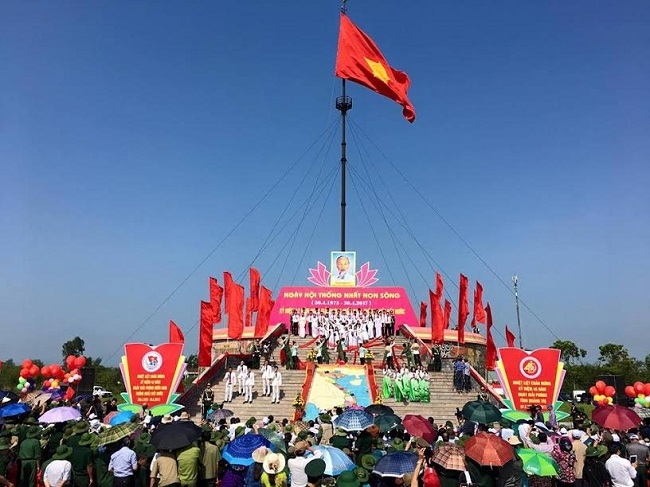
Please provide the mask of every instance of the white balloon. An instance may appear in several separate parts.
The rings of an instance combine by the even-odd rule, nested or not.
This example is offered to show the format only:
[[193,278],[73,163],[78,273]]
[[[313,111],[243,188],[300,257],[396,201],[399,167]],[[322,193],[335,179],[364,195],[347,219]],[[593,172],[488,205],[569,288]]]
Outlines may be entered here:
[[75,379],[73,378],[75,377],[69,377],[68,380],[69,383],[73,383]]

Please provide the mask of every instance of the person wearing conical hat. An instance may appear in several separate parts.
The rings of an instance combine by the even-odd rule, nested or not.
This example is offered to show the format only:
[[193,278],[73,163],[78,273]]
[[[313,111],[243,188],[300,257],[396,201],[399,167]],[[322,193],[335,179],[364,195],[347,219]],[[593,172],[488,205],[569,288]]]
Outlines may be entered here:
[[26,438],[20,442],[18,456],[20,463],[20,480],[19,485],[22,487],[36,487],[36,472],[40,469],[41,453],[40,437],[41,433],[40,427],[36,426],[31,426],[26,432]]

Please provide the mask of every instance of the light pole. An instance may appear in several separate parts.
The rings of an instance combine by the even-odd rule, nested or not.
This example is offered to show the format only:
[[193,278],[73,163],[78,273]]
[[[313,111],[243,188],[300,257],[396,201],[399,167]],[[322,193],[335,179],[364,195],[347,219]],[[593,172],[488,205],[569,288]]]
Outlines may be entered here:
[[516,275],[512,277],[512,281],[514,286],[514,292],[516,305],[517,321],[518,327],[519,345],[521,349],[523,349],[523,345],[521,325],[520,318],[520,312],[518,294],[518,278]]

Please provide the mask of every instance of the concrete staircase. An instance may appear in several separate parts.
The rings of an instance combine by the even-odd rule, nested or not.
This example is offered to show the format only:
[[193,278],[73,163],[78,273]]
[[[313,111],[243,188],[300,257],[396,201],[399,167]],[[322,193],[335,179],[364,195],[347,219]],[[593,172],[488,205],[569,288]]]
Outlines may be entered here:
[[[472,384],[472,392],[459,394],[453,387],[453,372],[446,363],[441,372],[429,372],[430,379],[429,384],[431,402],[427,403],[406,401],[398,402],[393,398],[387,398],[382,402],[393,409],[400,418],[407,414],[417,414],[426,417],[432,416],[437,424],[444,424],[447,420],[456,425],[456,407],[461,408],[467,402],[477,399],[477,389],[476,384]],[[383,376],[382,370],[376,370],[376,379],[378,387],[381,387]],[[401,335],[397,335],[394,344],[403,346],[407,339]],[[406,366],[406,356],[401,356],[398,351],[396,355],[400,366]],[[383,356],[383,352],[375,355],[375,362],[379,368]]]

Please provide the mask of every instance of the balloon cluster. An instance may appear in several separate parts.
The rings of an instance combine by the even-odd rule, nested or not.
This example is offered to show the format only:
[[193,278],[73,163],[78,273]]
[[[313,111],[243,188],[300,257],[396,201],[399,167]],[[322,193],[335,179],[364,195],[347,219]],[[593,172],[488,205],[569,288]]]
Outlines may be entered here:
[[55,392],[61,389],[64,384],[68,386],[65,395],[66,399],[72,399],[75,394],[75,385],[80,382],[82,377],[79,369],[85,366],[86,361],[85,357],[71,355],[66,358],[66,366],[69,372],[65,372],[60,364],[53,364],[48,366],[44,366],[41,370],[42,375],[48,378],[43,383],[43,390],[47,392]]
[[20,374],[16,388],[20,393],[25,394],[34,389],[35,387],[35,381],[40,373],[40,368],[36,365],[29,359],[25,359],[22,363],[22,367],[20,371]]
[[597,406],[612,405],[616,394],[616,389],[612,386],[608,386],[604,381],[600,380],[596,382],[596,384],[589,389],[589,393],[593,396],[593,401]]
[[637,381],[631,386],[627,386],[625,389],[625,393],[629,398],[634,399],[635,407],[639,408],[646,407],[650,407],[650,383],[644,383]]

